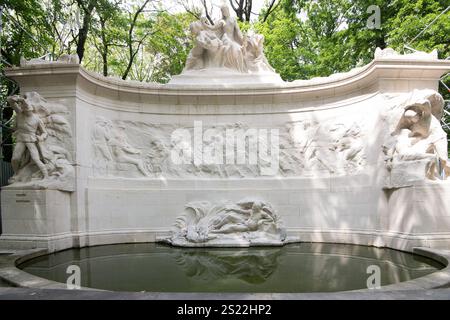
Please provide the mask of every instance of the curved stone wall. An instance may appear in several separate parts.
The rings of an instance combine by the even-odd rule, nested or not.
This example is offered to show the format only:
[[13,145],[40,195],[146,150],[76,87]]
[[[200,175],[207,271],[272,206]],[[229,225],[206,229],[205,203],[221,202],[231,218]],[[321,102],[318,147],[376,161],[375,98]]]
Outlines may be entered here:
[[[7,75],[18,82],[22,92],[38,92],[35,97],[45,110],[60,110],[47,116],[46,126],[56,132],[48,143],[55,159],[63,159],[62,169],[51,170],[51,178],[59,182],[59,176],[67,177],[63,185],[25,180],[17,181],[2,191],[3,245],[17,248],[44,247],[52,251],[70,247],[121,242],[155,241],[167,237],[171,228],[188,203],[207,201],[212,204],[235,203],[250,198],[269,203],[283,222],[289,241],[345,242],[410,250],[416,246],[447,247],[450,243],[450,184],[444,178],[446,162],[440,151],[446,143],[439,122],[442,101],[436,93],[439,77],[450,69],[450,62],[427,57],[393,57],[381,55],[367,66],[329,77],[274,85],[251,84],[245,85],[165,85],[116,80],[90,73],[77,64],[59,63],[30,65],[7,70]],[[71,130],[60,134],[56,114],[66,119]],[[73,167],[73,177],[66,163]]]

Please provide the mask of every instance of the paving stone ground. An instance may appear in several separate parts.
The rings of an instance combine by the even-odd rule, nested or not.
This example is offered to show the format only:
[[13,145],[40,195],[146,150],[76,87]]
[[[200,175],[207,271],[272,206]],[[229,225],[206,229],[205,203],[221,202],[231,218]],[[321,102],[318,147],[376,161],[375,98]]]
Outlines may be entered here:
[[425,300],[450,300],[450,289],[416,290],[411,291],[365,292],[315,293],[289,294],[234,294],[230,293],[226,294],[196,293],[142,293],[118,292],[73,290],[47,289],[37,289],[11,288],[0,288],[0,300],[273,300],[314,300],[318,299],[323,300]]

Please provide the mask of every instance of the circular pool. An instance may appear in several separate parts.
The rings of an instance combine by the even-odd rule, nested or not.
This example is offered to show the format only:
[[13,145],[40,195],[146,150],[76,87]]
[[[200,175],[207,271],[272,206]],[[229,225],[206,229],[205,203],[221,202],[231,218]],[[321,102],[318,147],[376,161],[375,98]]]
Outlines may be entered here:
[[68,267],[72,265],[80,266],[81,286],[116,291],[179,292],[271,292],[275,293],[320,292],[328,292],[367,289],[368,282],[375,283],[374,278],[379,274],[382,286],[407,281],[427,275],[445,267],[434,260],[413,254],[389,249],[352,245],[312,243],[291,244],[281,247],[227,248],[178,248],[167,245],[150,243],[151,244],[125,244],[98,246],[67,250],[35,258],[20,264],[19,268],[36,276],[59,282],[65,283],[70,276]]

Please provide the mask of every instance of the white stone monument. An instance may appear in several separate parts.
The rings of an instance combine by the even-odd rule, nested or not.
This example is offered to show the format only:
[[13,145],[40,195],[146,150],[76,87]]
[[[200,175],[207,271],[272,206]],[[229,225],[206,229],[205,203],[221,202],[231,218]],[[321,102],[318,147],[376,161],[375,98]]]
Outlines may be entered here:
[[52,63],[37,61],[6,70],[7,75],[18,82],[24,94],[8,99],[17,112],[16,147],[14,153],[15,176],[1,194],[3,233],[0,238],[0,246],[15,248],[41,247],[53,251],[66,248],[110,243],[168,241],[174,245],[197,246],[226,246],[281,245],[290,241],[314,241],[386,246],[407,251],[417,246],[450,248],[450,186],[446,136],[440,125],[444,102],[436,91],[439,77],[450,70],[450,61],[437,59],[436,53],[401,55],[390,49],[377,49],[375,59],[366,66],[328,77],[285,82],[273,71],[264,55],[262,36],[242,34],[227,9],[222,8],[223,18],[212,26],[202,20],[190,26],[196,42],[183,72],[166,85],[119,80],[88,72],[71,57]]
[[214,84],[222,86],[232,85],[264,84],[282,84],[283,82],[281,78],[270,65],[265,56],[263,48],[264,39],[262,35],[251,32],[243,35],[235,18],[231,16],[228,5],[224,4],[221,7],[222,18],[212,25],[204,18],[190,25],[190,30],[195,40],[194,46],[187,59],[185,68],[181,75],[173,77],[169,83],[170,87],[209,85]]

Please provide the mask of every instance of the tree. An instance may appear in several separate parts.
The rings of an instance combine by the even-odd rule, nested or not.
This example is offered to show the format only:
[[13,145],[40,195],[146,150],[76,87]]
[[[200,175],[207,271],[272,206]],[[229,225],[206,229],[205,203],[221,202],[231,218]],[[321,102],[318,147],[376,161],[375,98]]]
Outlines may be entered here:
[[256,23],[255,28],[265,36],[266,54],[270,62],[285,80],[306,79],[317,76],[326,76],[336,72],[345,71],[355,65],[348,54],[349,50],[347,35],[344,26],[345,18],[350,5],[347,0],[321,0],[312,2],[308,1],[296,1],[293,5],[292,0],[285,0],[266,21],[262,20]]
[[259,20],[266,21],[272,12],[275,11],[282,1],[280,0],[267,0],[265,4],[265,8],[259,13],[253,11],[254,6],[253,4],[253,0],[229,0],[230,5],[234,12],[235,12],[237,17],[240,22],[247,22],[247,23],[251,22],[252,15],[255,15],[259,17]]
[[188,31],[190,23],[194,22],[196,18],[187,13],[181,13],[172,15],[162,11],[157,17],[154,26],[157,31],[149,38],[146,44],[146,52],[155,59],[152,64],[152,71],[149,80],[164,83],[169,81],[172,75],[181,73],[185,64],[187,56],[192,46],[193,42]]
[[[126,80],[133,64],[133,62],[142,45],[144,41],[151,33],[145,29],[150,29],[152,24],[151,21],[145,21],[144,19],[140,19],[141,14],[149,3],[151,0],[146,0],[140,5],[133,7],[134,11],[128,11],[128,19],[129,27],[126,42],[128,50],[128,63],[124,72],[122,75],[122,79]],[[141,30],[136,30],[139,26]]]
[[266,7],[264,8],[263,9],[260,16],[262,21],[263,22],[265,22],[267,20],[271,13],[275,11],[282,2],[281,0],[270,0],[266,3]]
[[49,47],[51,47],[53,40],[45,30],[49,30],[52,28],[48,21],[46,11],[39,1],[35,0],[22,1],[4,0],[2,5],[3,9],[3,28],[1,38],[1,54],[3,59],[10,65],[19,65],[21,57],[30,58],[45,55]]
[[179,0],[179,2],[183,7],[187,13],[191,14],[192,16],[198,20],[204,15],[208,20],[211,25],[214,25],[214,21],[212,18],[213,5],[208,5],[208,0],[199,0],[202,6],[201,7],[197,6],[197,4],[192,2],[189,0]]
[[83,59],[85,50],[85,46],[88,36],[89,31],[91,27],[91,23],[94,10],[96,6],[96,0],[75,0],[81,12],[82,16],[82,22],[81,26],[78,31],[77,37],[74,37],[76,44],[76,51],[80,61],[80,63]]
[[[372,13],[366,12],[370,4],[363,0],[319,0],[315,1],[297,0],[283,0],[266,21],[258,21],[254,27],[266,36],[266,53],[270,61],[286,80],[290,80],[302,78],[306,79],[315,76],[327,76],[336,72],[345,72],[354,67],[366,64],[372,60],[376,47],[393,47],[396,51],[406,52],[404,45],[410,41],[445,9],[445,1],[433,0],[414,2],[403,0],[398,0],[394,2],[386,0],[373,0],[370,5],[377,5],[381,12],[381,24],[379,28],[369,29],[366,22]],[[438,49],[442,58],[450,55],[449,48],[450,16],[450,9],[446,14],[442,15],[422,36],[409,45],[416,49],[429,52],[434,49]],[[281,64],[276,60],[282,60]]]
[[251,0],[229,0],[229,2],[232,8],[235,12],[239,21],[244,22],[250,22],[251,17],[252,13],[253,1]]
[[52,45],[52,39],[45,30],[52,29],[46,17],[46,12],[39,2],[34,0],[24,1],[4,0],[1,5],[2,7],[2,30],[0,42],[1,42],[1,56],[0,66],[1,70],[0,79],[0,123],[1,127],[0,136],[1,148],[0,157],[6,161],[11,161],[13,142],[12,129],[14,114],[12,108],[6,108],[6,97],[13,94],[17,93],[18,88],[14,82],[3,76],[3,68],[6,66],[19,65],[22,57],[30,58],[43,55],[47,53],[47,48]]
[[98,17],[93,25],[92,31],[93,33],[92,41],[94,45],[101,57],[102,67],[102,73],[105,77],[109,75],[109,56],[111,51],[111,47],[116,46],[122,46],[119,42],[121,30],[118,28],[120,17],[120,10],[118,6],[120,4],[120,0],[114,3],[106,2],[98,12]]

